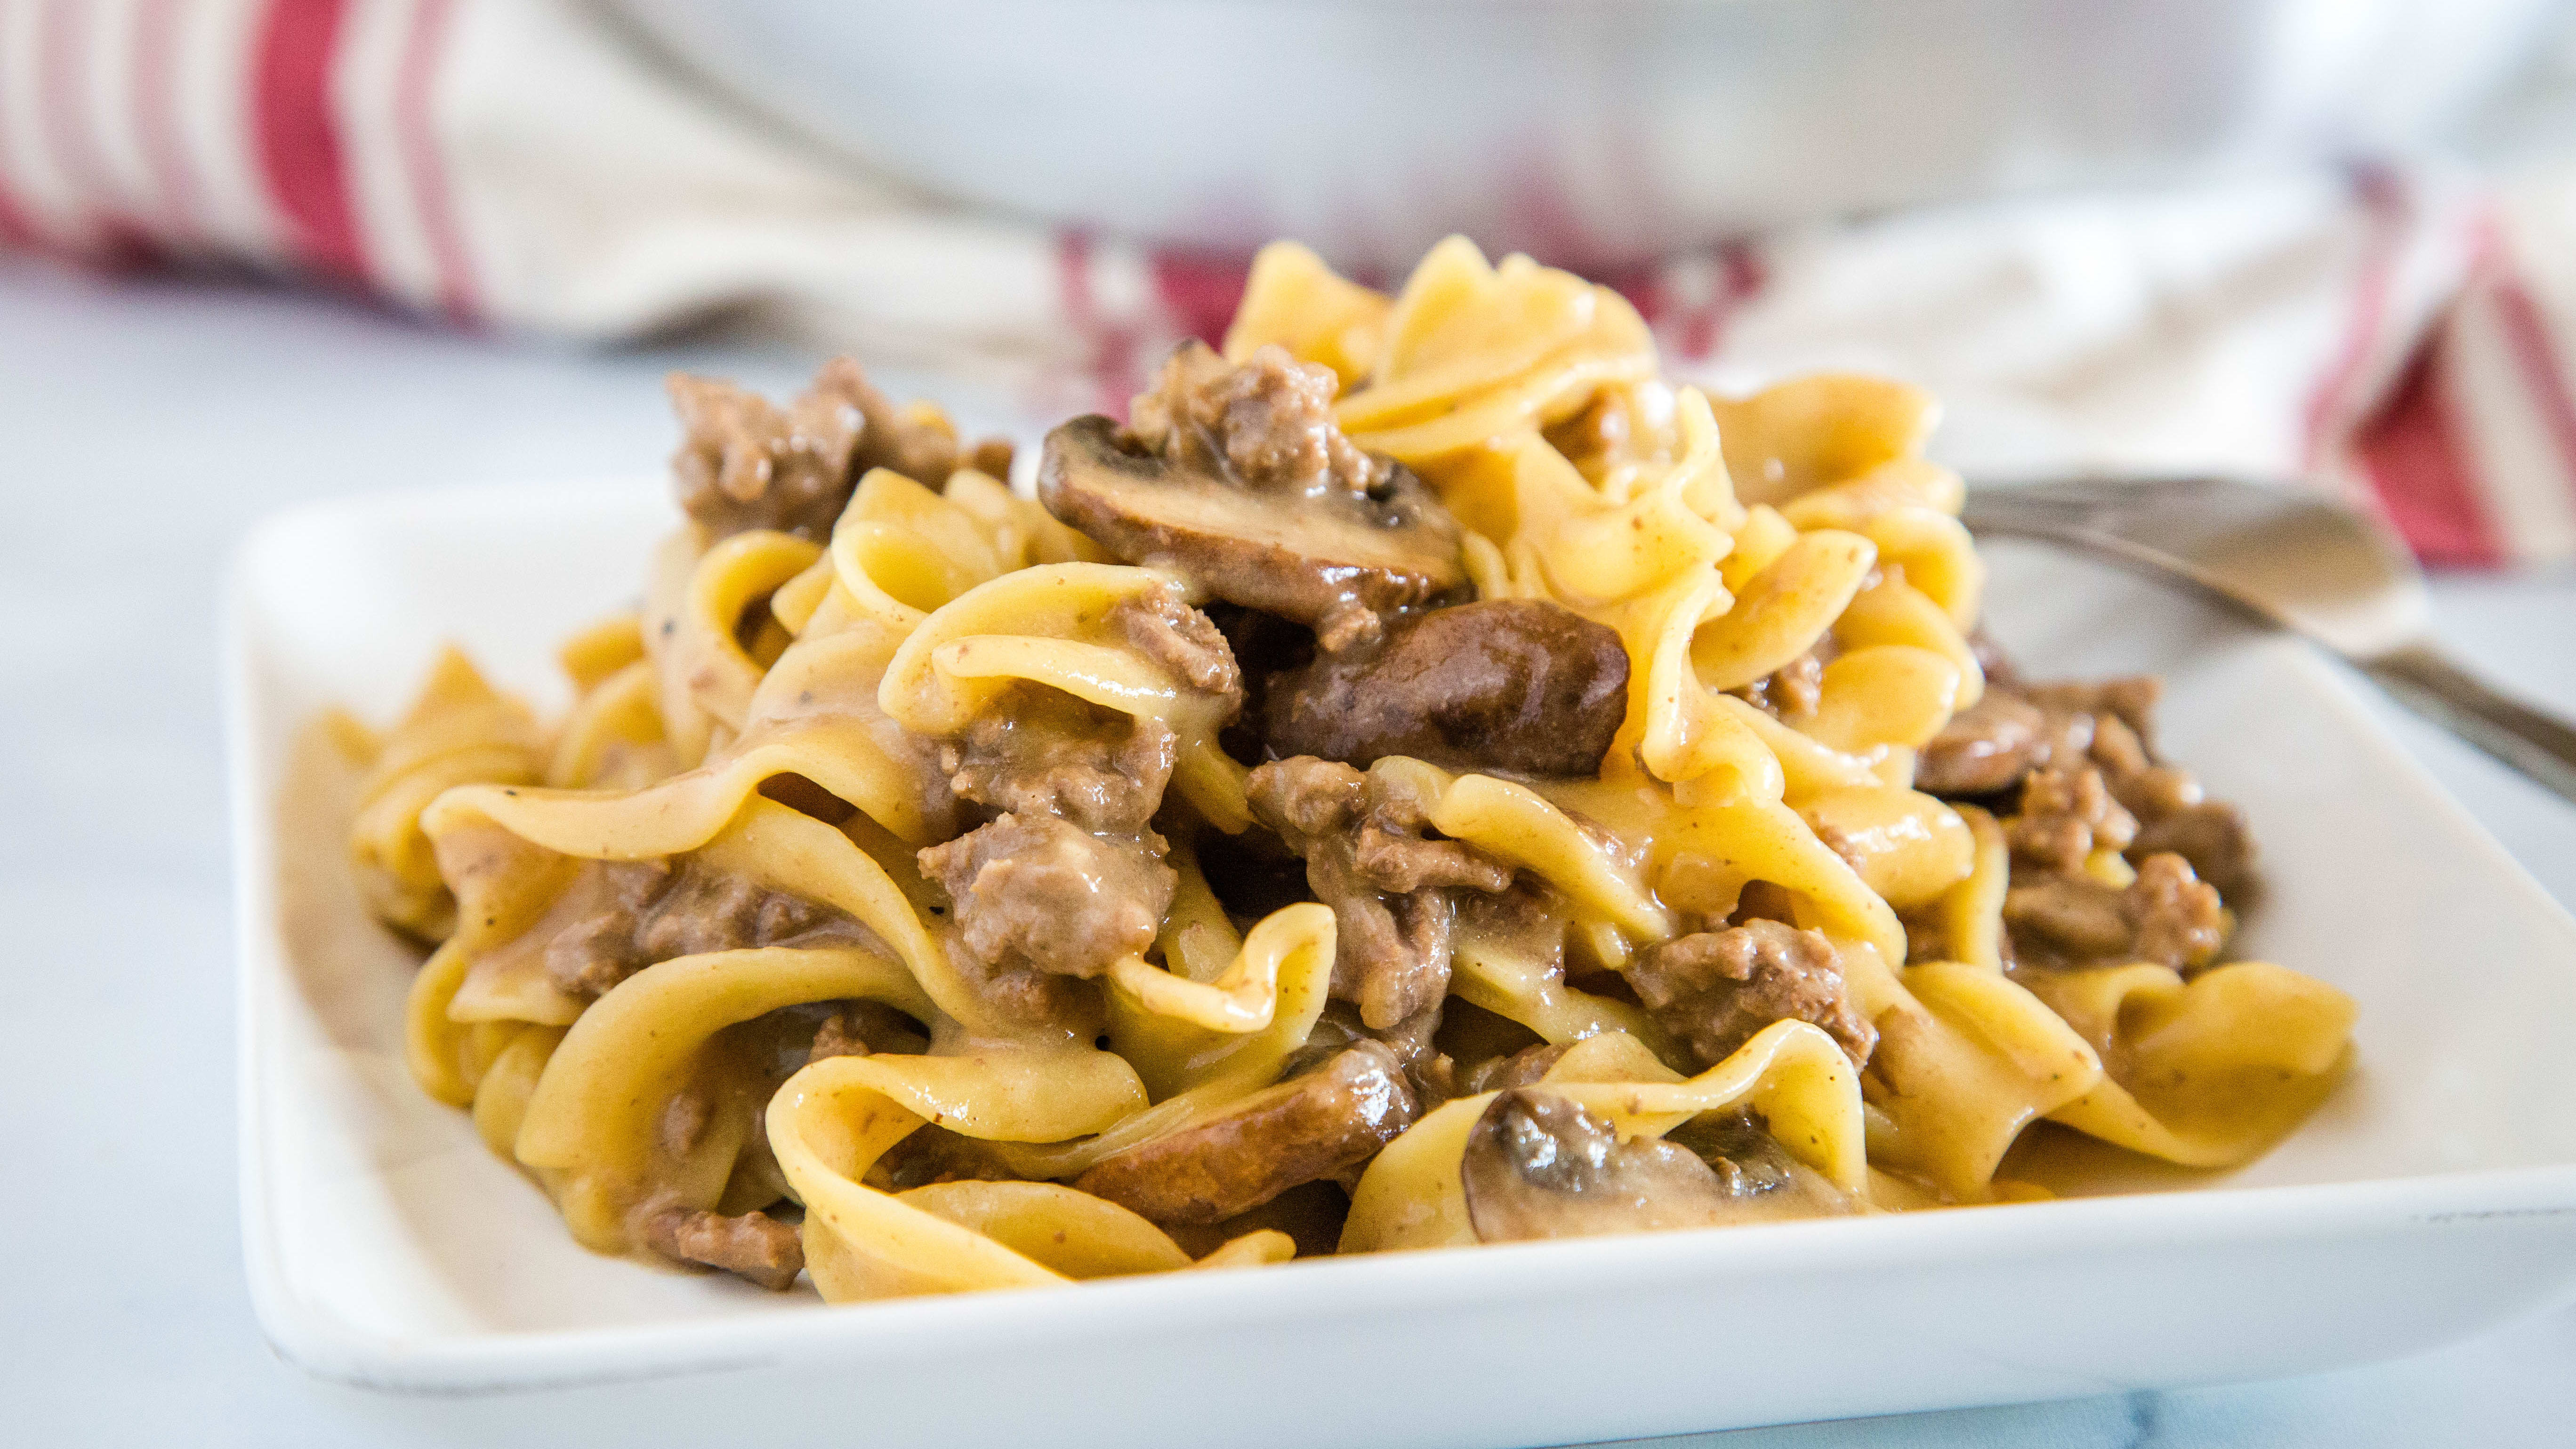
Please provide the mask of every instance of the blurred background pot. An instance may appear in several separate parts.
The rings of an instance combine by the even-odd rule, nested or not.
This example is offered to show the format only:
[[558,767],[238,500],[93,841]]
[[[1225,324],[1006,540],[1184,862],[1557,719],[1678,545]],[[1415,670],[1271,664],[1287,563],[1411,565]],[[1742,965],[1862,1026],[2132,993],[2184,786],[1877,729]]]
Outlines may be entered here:
[[942,193],[1022,215],[1180,244],[1239,251],[1279,234],[1303,237],[1346,265],[1396,268],[1452,229],[1559,259],[1613,263],[1736,232],[1926,201],[2077,183],[2206,177],[2416,145],[2437,134],[2523,63],[2560,0],[1193,0],[605,0],[672,58],[763,114],[845,154]]

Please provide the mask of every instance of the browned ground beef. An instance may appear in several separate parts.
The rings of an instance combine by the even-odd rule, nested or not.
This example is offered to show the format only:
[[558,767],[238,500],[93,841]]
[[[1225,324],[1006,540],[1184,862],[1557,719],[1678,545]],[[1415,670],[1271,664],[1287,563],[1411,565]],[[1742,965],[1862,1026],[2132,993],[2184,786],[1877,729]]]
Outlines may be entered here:
[[1390,624],[1381,641],[1319,656],[1304,668],[1271,680],[1265,695],[1265,745],[1276,756],[1310,755],[1364,766],[1385,755],[1404,755],[1463,770],[1504,770],[1543,775],[1594,775],[1626,715],[1629,656],[1615,631],[1544,600],[1498,599],[1417,613]]
[[1008,814],[954,841],[920,851],[921,868],[951,899],[958,936],[979,961],[995,967],[1018,966],[1078,977],[1096,976],[1121,957],[1141,952],[1152,943],[1177,885],[1177,875],[1162,859],[1167,842],[1150,831],[1135,835],[1096,835],[1054,815]]
[[1192,688],[1219,701],[1224,718],[1231,718],[1243,703],[1244,681],[1228,640],[1208,616],[1188,606],[1178,589],[1166,582],[1158,582],[1143,592],[1122,599],[1111,611],[1109,621],[1127,641]]
[[[2006,914],[2008,962],[2061,967],[2148,959],[2191,973],[2208,965],[2225,941],[2224,899],[2249,895],[2258,886],[2251,838],[2236,806],[2208,799],[2192,772],[2157,757],[2153,714],[2162,688],[2151,676],[2127,676],[2099,682],[2022,683],[1999,654],[1993,654],[1988,692],[1978,705],[1960,713],[1918,757],[1917,786],[1937,795],[1988,801],[2017,788],[2014,807],[2002,821],[2014,851]],[[2085,874],[2086,858],[2102,849],[2119,850],[2138,873],[2137,883],[2123,890]]]
[[805,1264],[798,1230],[759,1211],[730,1216],[672,1206],[645,1214],[641,1223],[644,1241],[650,1248],[674,1260],[728,1271],[775,1292],[791,1287]]
[[860,1027],[847,1012],[834,1011],[820,1023],[807,1050],[807,1063],[839,1056],[864,1056],[872,1053]]
[[811,391],[784,411],[754,392],[722,380],[673,373],[667,387],[685,433],[672,461],[681,507],[712,535],[721,536],[752,529],[774,529],[819,538],[837,517],[852,489],[851,460],[864,421],[856,410],[824,390]]
[[1385,484],[1393,465],[1358,448],[1338,429],[1332,408],[1340,382],[1330,368],[1300,363],[1278,346],[1264,346],[1241,364],[1229,364],[1205,347],[1185,347],[1171,354],[1152,389],[1133,400],[1128,431],[1138,443],[1187,467],[1210,472],[1227,471],[1253,488],[1319,499],[1332,495],[1365,495]]
[[666,1102],[657,1122],[656,1133],[658,1144],[667,1155],[675,1159],[687,1156],[699,1144],[712,1120],[713,1105],[703,1088],[694,1084],[674,1093]]
[[1834,947],[1821,932],[1797,929],[1774,920],[1757,919],[1720,930],[1689,934],[1642,951],[1625,975],[1640,999],[1674,1039],[1688,1045],[1702,1067],[1718,1063],[1771,1023],[1792,1018],[1827,1030],[1857,1065],[1865,1065],[1876,1045],[1877,1032],[1853,998]]
[[1110,1157],[1076,1179],[1074,1186],[1163,1223],[1211,1223],[1240,1214],[1295,1186],[1336,1174],[1365,1162],[1416,1118],[1418,1106],[1390,1049],[1373,1042],[1363,1042],[1333,1055],[1318,1068],[1264,1091],[1217,1117]]
[[548,979],[567,993],[587,997],[601,995],[643,967],[687,955],[796,942],[873,942],[873,936],[851,918],[832,908],[684,858],[602,863],[604,909],[560,931],[544,948]]
[[1513,871],[1463,842],[1430,836],[1423,805],[1383,779],[1335,762],[1298,757],[1261,766],[1251,776],[1247,789],[1255,816],[1306,861],[1309,886],[1335,913],[1340,935],[1332,993],[1358,1004],[1366,1026],[1381,1031],[1438,1004],[1447,991],[1455,889],[1498,892],[1510,887]]
[[2198,879],[2190,863],[2178,854],[2164,853],[2149,856],[2137,866],[2136,879],[2123,891],[2123,910],[2135,932],[2129,955],[2189,972],[2208,965],[2224,942],[2227,927],[2220,892]]
[[2176,854],[2147,856],[2131,885],[2121,889],[2080,874],[2041,874],[2026,881],[2017,876],[2006,896],[2003,919],[2013,938],[2018,964],[2043,966],[2150,961],[2190,973],[2207,965],[2224,941],[2225,919],[2219,892],[2197,879],[2187,861]]
[[1103,710],[1044,687],[1031,685],[1013,690],[999,707],[978,718],[959,736],[940,745],[940,763],[956,796],[1003,812],[1059,816],[1090,831],[1141,831],[1158,806],[1176,760],[1177,737],[1158,721]]
[[2019,811],[2007,822],[2006,830],[2014,855],[2046,869],[2064,872],[2078,870],[2096,850],[2124,850],[2136,835],[2136,819],[2117,801],[2098,767],[2082,762],[2053,763],[2024,777]]
[[[1152,944],[1177,886],[1177,874],[1164,860],[1169,844],[1149,828],[1175,765],[1178,742],[1171,728],[1156,720],[1116,714],[1039,685],[1023,685],[1005,692],[987,712],[941,746],[941,762],[958,797],[1002,812],[987,824],[917,855],[922,873],[949,897],[954,938],[982,974],[981,985],[1009,1014],[1054,1016],[1068,1004],[1063,989],[1031,978],[1033,974],[1089,978]],[[1240,703],[1240,678],[1222,634],[1166,584],[1122,602],[1111,624],[1190,688],[1214,698],[1221,716]]]
[[667,385],[685,436],[672,462],[681,507],[716,538],[751,529],[774,529],[817,539],[826,536],[865,472],[882,465],[932,488],[940,487],[960,466],[973,466],[1000,478],[1009,475],[1010,447],[991,438],[962,454],[953,432],[913,410],[899,408],[869,383],[856,362],[843,356],[826,363],[805,393],[785,410],[733,383],[674,372]]

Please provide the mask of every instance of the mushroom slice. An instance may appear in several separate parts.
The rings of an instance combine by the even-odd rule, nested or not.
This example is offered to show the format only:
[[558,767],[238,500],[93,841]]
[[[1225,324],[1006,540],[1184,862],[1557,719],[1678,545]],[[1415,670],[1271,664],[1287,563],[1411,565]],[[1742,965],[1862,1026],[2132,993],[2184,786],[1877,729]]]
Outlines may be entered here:
[[1380,482],[1363,492],[1267,490],[1246,483],[1201,450],[1179,451],[1179,457],[1149,452],[1107,417],[1075,418],[1047,435],[1039,477],[1040,498],[1051,512],[1126,562],[1171,569],[1213,597],[1287,618],[1314,629],[1327,651],[1379,636],[1382,616],[1429,601],[1465,583],[1459,526],[1429,489],[1407,470],[1391,464]]
[[1288,1189],[1360,1166],[1415,1119],[1418,1104],[1393,1053],[1376,1042],[1364,1042],[1335,1054],[1316,1069],[1248,1097],[1221,1115],[1109,1157],[1078,1178],[1073,1186],[1131,1209],[1158,1223],[1214,1223],[1257,1207]]
[[1727,1150],[1710,1162],[1681,1143],[1639,1136],[1622,1142],[1614,1125],[1571,1098],[1539,1087],[1499,1092],[1471,1130],[1459,1165],[1466,1211],[1479,1240],[1485,1243],[1693,1228],[1849,1212],[1848,1200],[1818,1175],[1787,1157],[1750,1118],[1737,1117],[1705,1130],[1709,1146]]

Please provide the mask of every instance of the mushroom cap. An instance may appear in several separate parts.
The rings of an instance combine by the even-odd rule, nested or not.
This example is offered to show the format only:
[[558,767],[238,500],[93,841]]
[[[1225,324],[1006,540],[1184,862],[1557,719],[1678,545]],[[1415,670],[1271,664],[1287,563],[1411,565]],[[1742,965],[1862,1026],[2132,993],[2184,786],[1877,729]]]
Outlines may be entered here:
[[1645,1137],[1620,1140],[1613,1124],[1569,1097],[1540,1086],[1500,1091],[1471,1130],[1459,1164],[1468,1218],[1480,1241],[1495,1242],[1707,1227],[1849,1212],[1850,1202],[1819,1175],[1786,1157],[1761,1129],[1747,1122],[1723,1124],[1703,1134],[1711,1146],[1735,1154],[1709,1161],[1677,1142]]
[[1173,570],[1215,598],[1286,617],[1316,630],[1327,648],[1377,635],[1379,616],[1429,601],[1465,583],[1460,528],[1424,483],[1398,466],[1376,490],[1316,497],[1258,490],[1217,472],[1123,446],[1116,422],[1094,414],[1059,425],[1045,440],[1038,485],[1041,500],[1056,517],[1086,534],[1123,561]]

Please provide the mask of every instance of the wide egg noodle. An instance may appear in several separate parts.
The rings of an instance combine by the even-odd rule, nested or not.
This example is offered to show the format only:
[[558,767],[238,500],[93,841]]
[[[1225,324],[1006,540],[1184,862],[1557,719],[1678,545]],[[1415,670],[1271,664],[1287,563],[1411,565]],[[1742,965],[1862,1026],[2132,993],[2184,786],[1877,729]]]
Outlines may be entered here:
[[1778,506],[1774,513],[1784,522],[1799,529],[1828,528],[1865,532],[1872,518],[1896,508],[1921,507],[1958,519],[1965,507],[1965,480],[1955,471],[1919,456],[1897,456],[1853,478],[1808,489]]
[[[918,742],[881,711],[879,686],[904,637],[928,617],[916,604],[940,604],[937,586],[972,588],[983,570],[997,571],[1004,560],[974,516],[900,477],[880,471],[868,479],[827,553],[781,549],[769,554],[710,551],[700,568],[724,571],[759,564],[767,578],[802,556],[801,573],[828,562],[833,570],[827,590],[799,615],[795,640],[761,678],[743,712],[741,732],[703,765],[636,791],[497,788],[461,791],[440,802],[436,833],[453,836],[451,878],[509,886],[473,919],[469,955],[491,963],[460,985],[449,1012],[569,1024],[581,1005],[544,981],[535,951],[496,952],[529,931],[577,876],[569,861],[666,859],[699,849],[735,820],[766,780],[797,775],[854,808],[854,819],[916,847],[953,833],[953,806]],[[845,839],[834,901],[890,943],[923,981],[944,1012],[975,1030],[999,1029],[907,901],[903,876]],[[844,540],[895,529],[943,551],[948,563],[891,580],[869,568],[888,554],[844,546]],[[692,590],[707,597],[750,596],[748,586]],[[889,582],[913,601],[894,598]]]
[[1227,361],[1241,363],[1263,345],[1278,345],[1300,361],[1330,367],[1346,388],[1371,373],[1383,340],[1391,302],[1385,295],[1336,276],[1309,248],[1285,241],[1268,244],[1257,254],[1247,275],[1245,290],[1221,349]]
[[1901,1000],[1874,1017],[1881,1038],[1868,1070],[1870,1156],[1875,1163],[1913,1174],[1953,1202],[1988,1201],[2002,1157],[2028,1125],[2080,1098],[2103,1081],[2101,1060],[2089,1044],[2032,992],[1992,968],[1937,961],[1898,972]]
[[[1418,760],[1390,756],[1371,770],[1425,803],[1428,822],[1444,836],[1463,841],[1545,883],[1566,904],[1565,931],[1600,967],[1624,967],[1637,944],[1665,940],[1673,931],[1670,914],[1647,889],[1635,865],[1532,785],[1476,774],[1454,775]],[[1510,934],[1481,930],[1472,922],[1461,927],[1453,961],[1452,989],[1460,998],[1527,1027],[1549,1042],[1574,1041],[1609,1030],[1660,1041],[1661,1031],[1633,1003],[1568,986],[1561,962],[1531,959]]]
[[829,542],[829,569],[817,567],[785,586],[773,608],[799,637],[869,625],[897,635],[909,634],[935,610],[982,584],[1032,564],[1098,559],[1097,549],[1035,504],[981,473],[964,469],[940,493],[882,467],[863,477]]
[[1743,399],[1719,399],[1717,419],[1724,434],[1728,464],[1741,495],[1750,503],[1775,503],[1867,475],[1879,467],[1920,455],[1939,419],[1939,405],[1923,390],[1891,379],[1844,373],[1818,373],[1780,383]]
[[403,718],[379,740],[357,730],[342,733],[368,755],[351,830],[351,858],[360,888],[377,917],[422,940],[443,940],[455,926],[454,900],[420,820],[425,809],[450,786],[474,782],[521,784],[537,780],[544,761],[543,733],[525,705],[495,690],[460,650],[443,648],[421,692]]
[[645,641],[657,681],[658,702],[667,738],[678,759],[693,766],[744,728],[751,700],[765,670],[736,635],[745,610],[812,565],[821,551],[811,541],[764,530],[744,531],[700,550],[694,530],[683,529],[659,549],[649,587]]
[[572,1025],[550,1055],[523,1110],[511,1151],[517,1161],[544,1175],[575,1238],[598,1251],[626,1252],[640,1237],[633,1221],[638,1208],[663,1204],[713,1211],[734,1173],[749,1124],[721,1110],[695,1143],[675,1152],[660,1130],[665,1110],[682,1090],[699,1091],[725,1106],[724,1063],[707,1061],[710,1040],[720,1031],[787,1006],[839,1000],[873,1000],[926,1018],[930,1003],[900,964],[862,950],[761,948],[681,957],[646,967],[604,995]]
[[639,657],[599,680],[579,697],[562,724],[543,781],[550,788],[635,790],[677,773],[679,763],[661,723],[658,682],[649,661]]
[[2001,825],[1987,812],[1972,806],[1959,806],[1955,811],[1969,830],[1972,854],[1969,872],[1921,909],[1909,925],[1909,943],[1918,959],[1950,960],[2000,971],[2003,967],[2002,907],[2010,884],[2010,848]]
[[2240,1165],[2270,1147],[2315,1109],[2348,1068],[2357,1006],[2348,995],[2311,977],[2268,962],[2247,961],[2215,967],[2187,981],[2167,968],[2146,963],[2034,975],[2034,990],[2098,1051],[2110,1070],[2089,1092],[2051,1112],[2052,1120],[2125,1148],[2189,1167],[2212,1168]]
[[[566,1028],[521,1023],[480,1074],[469,1109],[478,1135],[493,1154],[507,1161],[516,1160],[516,1142],[538,1083],[566,1033]],[[551,1195],[555,1188],[547,1173],[535,1174]]]
[[1131,958],[1112,967],[1107,1003],[1112,1048],[1134,1064],[1156,1101],[1185,1089],[1194,1064],[1211,1050],[1225,1050],[1241,1035],[1270,1029],[1279,1021],[1281,956],[1246,956],[1243,937],[1210,886],[1198,857],[1196,829],[1178,829],[1171,836],[1167,861],[1176,875],[1175,895],[1150,952],[1160,961]]
[[1516,255],[1495,268],[1464,238],[1451,238],[1425,256],[1394,301],[1366,388],[1345,396],[1337,410],[1340,424],[1360,446],[1437,473],[1436,463],[1560,421],[1581,409],[1602,385],[1651,378],[1656,366],[1651,334],[1633,307],[1616,293]]

